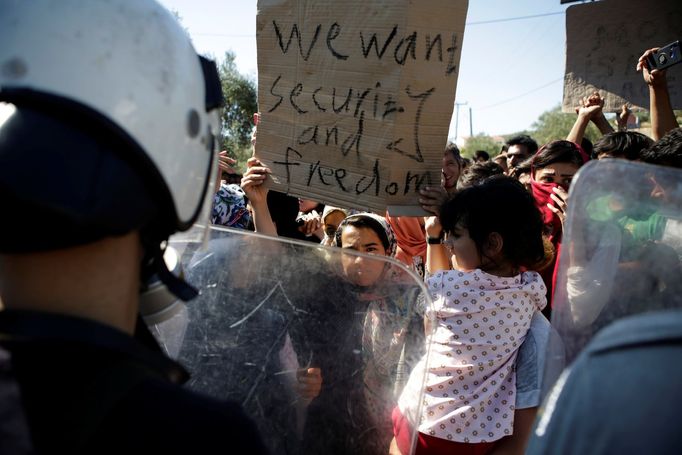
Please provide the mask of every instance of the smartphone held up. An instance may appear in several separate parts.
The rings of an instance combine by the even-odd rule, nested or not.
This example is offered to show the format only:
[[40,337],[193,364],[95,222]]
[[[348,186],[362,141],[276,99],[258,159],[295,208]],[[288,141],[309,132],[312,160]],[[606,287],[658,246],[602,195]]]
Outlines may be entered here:
[[681,62],[682,60],[682,55],[680,47],[680,41],[678,40],[657,50],[647,57],[647,63],[650,70],[659,69],[657,70],[662,70]]

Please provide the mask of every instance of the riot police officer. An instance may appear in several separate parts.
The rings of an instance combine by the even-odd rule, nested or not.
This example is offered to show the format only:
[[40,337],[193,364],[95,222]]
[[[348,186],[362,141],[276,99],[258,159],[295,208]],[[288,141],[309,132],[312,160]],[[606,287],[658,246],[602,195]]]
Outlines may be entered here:
[[6,426],[24,427],[25,441],[8,447],[18,452],[59,453],[204,453],[215,450],[238,453],[260,453],[265,451],[255,428],[237,404],[218,402],[179,387],[187,373],[149,341],[141,342],[138,320],[139,291],[149,276],[158,276],[175,295],[188,299],[193,289],[169,273],[162,258],[163,244],[171,233],[189,228],[199,217],[215,167],[215,136],[220,133],[217,111],[223,101],[215,64],[197,55],[188,37],[169,12],[151,0],[74,1],[44,0],[29,2],[11,0],[0,3],[0,174],[1,221],[0,226],[0,295],[5,308],[0,314],[0,341],[5,353],[2,385],[15,384],[23,418]]

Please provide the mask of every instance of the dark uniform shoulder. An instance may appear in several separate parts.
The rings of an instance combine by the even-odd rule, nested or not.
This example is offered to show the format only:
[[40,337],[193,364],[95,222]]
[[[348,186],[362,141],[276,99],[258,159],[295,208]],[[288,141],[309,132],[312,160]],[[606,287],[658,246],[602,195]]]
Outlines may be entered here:
[[125,333],[90,320],[51,314],[11,311],[2,311],[0,315],[0,332],[3,346],[11,353],[11,367],[20,391],[33,445],[37,453],[83,453],[114,454],[140,452],[174,454],[225,452],[262,454],[266,452],[255,426],[236,403],[218,401],[185,389],[180,384],[187,374],[181,366],[159,352],[147,348]]
[[675,343],[675,340],[682,340],[682,310],[670,310],[668,311],[659,311],[632,316],[621,319],[606,327],[598,333],[586,349],[587,355],[598,355],[613,351],[632,349],[644,345],[664,343]]
[[614,323],[598,334],[557,382],[545,401],[529,445],[527,454],[563,454],[678,453],[682,444],[682,434],[677,423],[682,400],[678,387],[682,380],[682,364],[678,361],[682,356],[682,311],[664,311],[629,317]]
[[176,454],[209,453],[263,454],[267,452],[254,424],[237,403],[217,400],[194,392],[165,381],[151,379],[140,383],[128,393],[109,415],[92,441],[92,451],[86,450],[82,453],[153,453]]

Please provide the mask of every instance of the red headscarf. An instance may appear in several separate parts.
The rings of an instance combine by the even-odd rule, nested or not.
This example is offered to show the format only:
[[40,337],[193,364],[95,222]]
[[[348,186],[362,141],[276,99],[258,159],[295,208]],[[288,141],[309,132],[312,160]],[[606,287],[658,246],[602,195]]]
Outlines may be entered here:
[[[549,208],[547,204],[553,204],[552,196],[554,187],[561,187],[568,192],[568,186],[555,183],[546,183],[536,181],[534,177],[535,169],[534,163],[531,163],[531,188],[533,197],[537,207],[540,211],[543,217],[543,221],[546,226],[551,227],[549,238],[555,247],[561,242],[562,228],[561,222],[558,216]],[[572,143],[578,150],[583,160],[583,165],[589,158],[580,145]],[[544,145],[534,156],[533,161],[544,150],[547,145]]]

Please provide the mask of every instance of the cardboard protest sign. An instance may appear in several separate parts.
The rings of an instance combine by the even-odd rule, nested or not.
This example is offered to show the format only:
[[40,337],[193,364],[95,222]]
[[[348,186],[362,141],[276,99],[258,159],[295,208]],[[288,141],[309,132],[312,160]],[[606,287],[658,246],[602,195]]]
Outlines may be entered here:
[[[682,19],[682,3],[678,0],[605,0],[596,2],[572,6],[566,12],[567,47],[563,105],[563,112],[573,112],[581,98],[597,90],[605,97],[605,111],[617,111],[623,103],[629,103],[634,107],[649,109],[649,92],[641,74],[636,72],[637,60],[647,49],[664,46],[680,38]],[[679,82],[682,78],[682,66],[669,68],[667,73],[670,95],[674,108],[682,108],[682,93]]]
[[259,0],[257,22],[260,121],[256,149],[257,156],[273,170],[274,190],[335,205],[383,213],[388,207],[393,215],[423,214],[418,202],[418,188],[439,184],[441,163],[453,109],[468,0],[424,0],[417,2],[406,0]]

